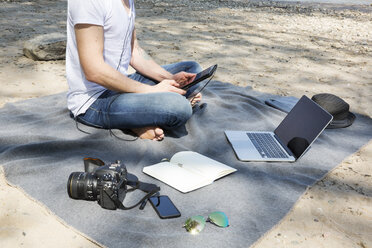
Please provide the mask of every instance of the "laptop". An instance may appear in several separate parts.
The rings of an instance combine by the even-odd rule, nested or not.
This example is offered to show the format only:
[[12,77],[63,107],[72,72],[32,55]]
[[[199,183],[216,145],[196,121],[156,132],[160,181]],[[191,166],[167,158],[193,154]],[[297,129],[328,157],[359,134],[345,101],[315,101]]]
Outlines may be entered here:
[[279,125],[274,132],[260,131],[236,131],[226,130],[225,134],[228,140],[231,144],[238,159],[242,161],[284,161],[293,162],[301,157],[332,120],[332,115],[306,96],[302,96],[301,98]]

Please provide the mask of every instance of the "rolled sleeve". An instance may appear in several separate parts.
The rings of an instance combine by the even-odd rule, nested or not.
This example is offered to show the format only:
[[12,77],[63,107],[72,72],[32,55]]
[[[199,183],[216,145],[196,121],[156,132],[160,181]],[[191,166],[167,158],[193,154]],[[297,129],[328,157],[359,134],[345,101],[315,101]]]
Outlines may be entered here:
[[77,24],[91,24],[95,25],[104,26],[106,14],[105,0],[69,0],[68,5],[69,17],[74,27]]

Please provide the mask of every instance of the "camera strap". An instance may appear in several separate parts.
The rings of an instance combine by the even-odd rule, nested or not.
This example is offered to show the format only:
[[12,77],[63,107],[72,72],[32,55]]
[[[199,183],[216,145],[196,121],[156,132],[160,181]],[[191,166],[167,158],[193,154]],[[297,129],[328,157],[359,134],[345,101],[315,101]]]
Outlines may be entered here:
[[[128,210],[136,207],[144,201],[146,201],[146,200],[160,191],[160,187],[154,184],[141,182],[137,179],[137,177],[131,174],[128,174],[127,186],[128,185],[132,187],[133,188],[127,189],[126,188],[126,193],[138,189],[146,193],[147,193],[142,199],[135,204],[129,207],[124,206],[124,205],[119,199],[117,195],[112,192],[107,192],[106,190],[106,193],[112,194],[108,196],[115,202],[116,207],[123,210]],[[130,179],[128,178],[133,177]]]

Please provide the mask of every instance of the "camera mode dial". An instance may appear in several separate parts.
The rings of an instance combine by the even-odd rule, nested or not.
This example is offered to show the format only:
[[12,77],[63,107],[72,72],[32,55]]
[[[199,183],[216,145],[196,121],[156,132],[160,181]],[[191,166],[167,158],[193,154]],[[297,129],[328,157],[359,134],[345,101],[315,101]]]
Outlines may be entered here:
[[108,174],[104,174],[102,177],[102,180],[105,181],[112,181],[113,178],[111,174],[107,173]]

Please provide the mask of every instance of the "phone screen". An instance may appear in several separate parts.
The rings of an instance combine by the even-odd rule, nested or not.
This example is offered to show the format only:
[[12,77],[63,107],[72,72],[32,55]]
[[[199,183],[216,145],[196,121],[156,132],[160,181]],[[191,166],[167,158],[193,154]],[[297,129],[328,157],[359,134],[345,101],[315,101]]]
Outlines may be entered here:
[[179,211],[172,202],[168,196],[162,195],[164,196],[154,196],[149,198],[151,205],[152,205],[159,216],[159,217],[163,219],[168,218],[173,218],[181,216],[181,214]]

